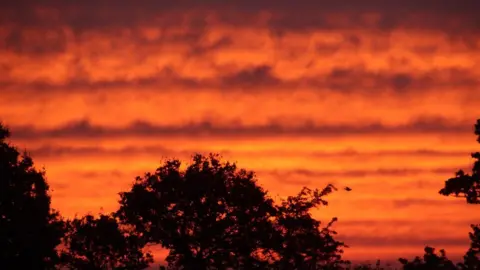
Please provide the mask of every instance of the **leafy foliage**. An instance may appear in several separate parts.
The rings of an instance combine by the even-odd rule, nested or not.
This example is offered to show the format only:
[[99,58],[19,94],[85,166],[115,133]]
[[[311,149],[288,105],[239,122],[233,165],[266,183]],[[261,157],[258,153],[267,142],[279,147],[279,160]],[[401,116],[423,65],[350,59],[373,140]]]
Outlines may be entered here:
[[358,270],[384,270],[389,269],[391,268],[386,268],[382,266],[380,260],[377,260],[375,264],[373,266],[371,263],[367,263],[356,265],[352,267],[347,267],[347,269]]
[[[480,152],[476,152],[471,154],[475,161],[472,170],[472,174],[466,174],[463,170],[459,170],[456,174],[456,176],[447,180],[444,187],[438,192],[441,194],[446,196],[453,195],[458,197],[461,196],[466,198],[467,203],[472,204],[480,204]],[[477,140],[480,144],[480,119],[478,119],[475,128],[475,133],[478,137]]]
[[235,164],[221,162],[217,155],[204,156],[194,155],[192,163],[184,170],[180,170],[181,162],[177,160],[169,160],[153,174],[148,173],[142,178],[138,177],[130,192],[121,193],[120,208],[117,214],[123,222],[130,224],[151,243],[159,243],[170,251],[167,260],[171,269],[260,269],[297,269],[308,266],[311,270],[340,263],[340,242],[335,241],[331,235],[330,226],[320,230],[320,223],[312,218],[308,212],[311,208],[327,203],[321,198],[332,191],[331,185],[322,191],[305,189],[297,196],[288,198],[278,206],[267,196],[267,192],[258,186],[253,172],[237,168]]
[[6,142],[10,135],[9,129],[0,124],[0,268],[5,269],[14,265],[16,269],[53,269],[58,262],[59,258],[56,248],[64,233],[64,225],[57,212],[50,208],[51,200],[49,193],[49,187],[45,179],[44,172],[35,169],[33,161],[25,152],[22,156],[17,149]]
[[427,246],[425,249],[425,253],[422,258],[418,257],[411,261],[401,258],[399,260],[403,266],[403,270],[428,270],[433,269],[444,270],[457,269],[454,263],[449,260],[446,256],[445,250],[440,250],[440,255],[436,254],[435,249]]
[[[439,256],[434,253],[434,249],[430,247],[425,247],[425,254],[423,260],[421,258],[417,257],[411,262],[405,259],[400,259],[401,264],[402,263],[405,270],[414,269],[480,269],[480,229],[479,225],[471,225],[473,232],[468,233],[471,242],[470,247],[464,256],[464,262],[456,265],[446,258],[445,251],[441,249],[441,255]],[[479,204],[480,186],[480,152],[472,153],[472,157],[477,160],[474,163],[472,170],[472,174],[466,174],[463,170],[459,170],[454,178],[450,178],[445,182],[445,186],[438,192],[445,196],[453,195],[457,197],[465,197],[468,204]],[[475,128],[475,133],[478,137],[477,140],[480,144],[480,119],[478,119]]]
[[147,173],[144,178],[138,178],[130,192],[121,193],[121,205],[118,215],[124,222],[132,224],[149,242],[158,243],[170,250],[167,260],[172,268],[182,266],[186,269],[204,269],[208,267],[221,268],[229,267],[254,269],[265,265],[266,261],[257,253],[262,241],[268,240],[270,223],[268,221],[275,211],[271,199],[266,198],[266,192],[256,185],[253,173],[237,169],[233,163],[221,164],[216,156],[204,157],[197,154],[193,159],[193,163],[184,171],[180,170],[181,163],[177,160],[168,161],[153,174]]
[[460,264],[459,265],[460,269],[480,269],[480,225],[471,225],[473,231],[469,233],[469,237],[471,242],[470,244],[470,248],[469,249],[464,256],[464,262]]
[[148,253],[144,254],[142,251],[145,245],[141,238],[136,235],[133,231],[122,228],[114,217],[107,215],[100,215],[97,219],[91,215],[87,215],[79,219],[75,219],[68,222],[68,232],[64,240],[64,243],[67,249],[63,255],[64,265],[72,269],[143,269],[153,262],[153,257]]
[[277,269],[337,269],[344,263],[341,258],[343,243],[334,240],[333,235],[337,233],[331,229],[331,225],[338,219],[334,218],[325,228],[321,228],[321,222],[311,217],[310,211],[320,205],[327,205],[327,201],[322,199],[336,188],[330,185],[322,190],[312,190],[305,188],[296,196],[289,197],[276,207],[277,213],[273,222],[277,239],[271,248],[276,252],[278,259],[274,260],[273,267]]

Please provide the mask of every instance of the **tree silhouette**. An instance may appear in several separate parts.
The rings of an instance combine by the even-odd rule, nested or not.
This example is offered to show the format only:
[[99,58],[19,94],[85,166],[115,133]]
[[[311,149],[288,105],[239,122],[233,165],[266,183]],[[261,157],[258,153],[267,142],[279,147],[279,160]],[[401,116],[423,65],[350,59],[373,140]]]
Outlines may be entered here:
[[463,258],[464,258],[464,262],[460,264],[459,265],[461,269],[480,269],[480,257],[479,259],[480,251],[480,225],[476,224],[478,225],[471,225],[473,231],[469,233],[469,237],[471,242],[469,250],[466,253]]
[[[479,198],[480,192],[480,152],[475,152],[470,155],[475,159],[471,174],[466,174],[463,170],[459,170],[456,174],[456,177],[448,179],[445,183],[445,186],[438,192],[445,196],[453,195],[457,197],[465,197],[468,204],[479,204],[480,202]],[[470,247],[464,256],[464,262],[457,265],[462,269],[480,269],[480,225],[473,224],[471,227],[473,231],[469,233],[470,242]],[[475,128],[475,135],[477,135],[477,142],[480,142],[480,119],[478,119]]]
[[326,227],[321,228],[321,222],[312,218],[310,211],[320,205],[327,205],[327,201],[322,199],[336,188],[329,184],[324,190],[312,190],[305,188],[296,196],[291,196],[281,202],[276,208],[277,210],[275,219],[273,219],[274,226],[277,237],[271,247],[275,252],[278,258],[273,260],[273,266],[277,269],[336,269],[341,267],[344,263],[341,259],[342,248],[344,244],[333,239],[333,235],[337,233],[330,229],[332,224],[338,219],[334,218]]
[[[370,263],[361,264],[351,267],[347,267],[347,269],[358,270],[384,270],[389,269],[391,268],[386,268],[382,266],[380,260],[377,260],[375,264],[374,265]],[[388,267],[388,264],[387,265]]]
[[63,264],[71,269],[145,269],[149,264],[153,262],[153,258],[151,254],[141,252],[145,245],[141,238],[136,235],[133,231],[126,228],[122,228],[114,217],[110,215],[101,215],[97,218],[91,215],[87,215],[79,219],[70,220],[67,224],[68,232],[64,239],[66,250],[63,254]]
[[[479,198],[480,194],[480,152],[476,152],[471,154],[471,155],[475,160],[472,170],[472,174],[466,174],[463,170],[459,170],[454,178],[450,178],[445,182],[445,186],[438,192],[441,194],[446,196],[453,195],[458,197],[461,196],[466,198],[467,203],[472,204],[479,204],[480,202]],[[475,128],[475,133],[478,137],[477,140],[480,144],[480,119],[478,119]]]
[[267,192],[258,186],[254,173],[238,168],[232,163],[222,163],[217,155],[204,156],[195,154],[192,163],[184,170],[180,170],[181,162],[177,160],[169,160],[153,174],[148,173],[142,178],[138,176],[130,191],[121,193],[120,208],[116,215],[124,222],[131,225],[151,243],[159,243],[170,251],[166,259],[171,269],[299,269],[298,266],[310,266],[303,269],[317,269],[324,264],[334,266],[339,259],[340,243],[333,240],[329,227],[319,230],[320,224],[308,215],[308,210],[320,204],[325,204],[321,197],[331,192],[331,186],[322,191],[303,190],[297,197],[290,197],[279,205],[275,205],[272,199],[267,196]]
[[440,255],[437,255],[434,248],[426,246],[425,249],[425,253],[423,258],[417,257],[413,260],[409,261],[406,259],[401,258],[399,260],[403,266],[403,270],[429,270],[433,269],[444,270],[449,270],[458,269],[453,262],[449,260],[446,256],[446,252],[442,249],[440,251]]
[[44,172],[35,169],[33,161],[25,152],[22,156],[17,149],[6,141],[10,135],[9,130],[0,123],[0,269],[53,269],[58,262],[59,258],[56,248],[64,233],[64,225],[57,212],[51,209],[51,199],[49,193],[49,187],[45,179]]
[[[433,248],[429,247],[425,247],[425,254],[423,260],[421,258],[417,257],[411,262],[405,259],[400,259],[400,261],[403,265],[405,270],[414,269],[480,269],[480,225],[476,224],[471,225],[473,232],[469,233],[470,242],[470,247],[464,256],[464,261],[455,265],[445,257],[445,250],[441,250],[441,256],[436,255]],[[480,186],[480,153],[478,152],[472,154],[472,158],[476,159],[473,166],[471,174],[466,174],[463,170],[459,170],[454,178],[451,178],[445,181],[445,186],[438,192],[442,195],[447,196],[453,195],[456,197],[465,197],[468,204],[479,204]],[[480,144],[480,119],[478,119],[476,124],[474,133],[478,136],[477,140]]]
[[181,163],[177,160],[169,160],[153,174],[147,173],[144,178],[138,178],[130,192],[121,193],[120,209],[118,215],[122,220],[132,225],[152,243],[159,243],[170,251],[166,259],[170,267],[182,267],[186,269],[199,269],[232,267],[236,269],[247,268],[255,269],[265,265],[265,260],[255,254],[259,249],[262,240],[268,240],[270,229],[268,220],[274,213],[273,201],[266,197],[266,192],[256,185],[254,174],[243,170],[238,170],[234,164],[222,164],[216,156],[204,157],[196,154],[193,159],[193,163],[184,171],[180,170]]

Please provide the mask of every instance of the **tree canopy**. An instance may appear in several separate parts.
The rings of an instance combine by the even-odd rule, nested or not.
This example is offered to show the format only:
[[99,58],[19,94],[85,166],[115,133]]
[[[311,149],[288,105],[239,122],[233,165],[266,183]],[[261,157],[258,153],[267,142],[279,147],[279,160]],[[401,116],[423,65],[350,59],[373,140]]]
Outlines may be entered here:
[[[447,196],[451,195],[465,197],[468,204],[480,204],[480,152],[476,152],[471,154],[472,158],[475,159],[471,174],[465,173],[462,169],[457,172],[455,177],[449,179],[445,182],[445,186],[438,192],[441,194]],[[480,143],[480,119],[478,119],[475,128],[475,134],[478,136],[476,141]]]
[[403,270],[428,270],[432,269],[445,270],[452,270],[457,269],[456,265],[451,261],[447,258],[445,250],[440,250],[440,256],[436,253],[434,248],[428,246],[424,248],[425,253],[422,258],[417,256],[414,260],[410,261],[403,258],[399,259],[403,266]]
[[[464,261],[457,264],[456,265],[447,258],[444,250],[440,250],[440,257],[435,253],[435,249],[431,247],[426,247],[424,258],[416,257],[412,262],[402,258],[400,260],[405,270],[442,269],[480,269],[480,224],[471,224],[472,232],[469,233],[470,243],[470,247],[463,257]],[[456,197],[466,197],[466,204],[479,204],[480,180],[480,153],[476,152],[471,155],[475,159],[471,174],[467,174],[463,170],[459,170],[454,178],[451,178],[445,181],[445,186],[438,192],[445,196],[453,195]],[[474,133],[478,136],[476,141],[480,143],[480,119],[478,119],[476,124]]]
[[308,266],[308,269],[319,269],[326,266],[333,267],[340,263],[341,243],[334,240],[328,226],[321,230],[320,222],[312,218],[309,213],[310,209],[327,202],[322,198],[332,191],[332,185],[320,191],[304,189],[296,196],[289,197],[277,205],[257,183],[254,173],[239,168],[234,164],[221,161],[217,155],[204,156],[195,154],[191,164],[182,170],[180,160],[169,160],[154,173],[146,173],[144,177],[138,177],[130,191],[121,193],[120,208],[117,214],[122,221],[135,227],[149,242],[158,243],[169,250],[167,258],[170,267],[186,269],[224,269],[230,267],[234,269],[300,269]]
[[18,150],[7,142],[11,132],[0,123],[0,268],[5,269],[14,265],[16,269],[53,269],[58,262],[59,258],[56,248],[60,243],[64,230],[64,224],[57,212],[51,208],[51,198],[49,192],[49,186],[46,181],[44,171],[40,171],[35,168],[33,161],[26,153],[20,154]]
[[101,215],[96,218],[91,215],[87,215],[81,218],[68,221],[67,225],[68,231],[63,241],[66,248],[62,255],[63,265],[72,269],[143,269],[147,267],[153,262],[153,258],[151,254],[142,251],[145,246],[144,242],[134,231],[122,227],[112,215]]
[[153,260],[151,254],[143,252],[144,242],[137,234],[126,226],[122,227],[112,215],[101,215],[97,218],[90,215],[65,221],[58,212],[51,208],[51,197],[49,193],[49,186],[45,178],[45,172],[36,169],[31,157],[25,153],[21,155],[16,148],[7,142],[10,135],[9,129],[0,124],[0,269],[56,269],[66,267],[72,269],[145,269]]
[[273,267],[276,269],[339,269],[343,266],[345,262],[341,260],[342,248],[346,246],[341,242],[335,240],[333,236],[337,233],[331,229],[331,225],[338,219],[334,218],[324,227],[321,226],[321,222],[313,218],[310,211],[319,206],[328,204],[324,199],[336,187],[329,185],[322,190],[312,190],[305,188],[296,196],[290,196],[276,205],[276,215],[273,220],[274,228],[274,233],[277,237],[271,242],[271,249],[277,254],[278,259],[274,260]]

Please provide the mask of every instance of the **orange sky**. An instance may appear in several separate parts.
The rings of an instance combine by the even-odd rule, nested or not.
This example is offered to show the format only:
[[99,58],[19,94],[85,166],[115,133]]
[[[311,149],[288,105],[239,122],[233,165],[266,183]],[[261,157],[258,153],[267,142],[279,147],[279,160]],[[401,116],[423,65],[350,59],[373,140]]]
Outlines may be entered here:
[[165,158],[176,157],[186,159],[195,152],[216,152],[246,168],[256,170],[260,183],[274,195],[292,195],[303,186],[322,187],[329,183],[352,186],[353,192],[331,195],[330,207],[317,211],[322,220],[338,215],[339,237],[352,247],[345,254],[350,259],[388,259],[421,254],[425,245],[444,248],[454,257],[467,248],[469,224],[478,221],[480,214],[462,201],[441,197],[438,192],[444,182],[459,168],[469,168],[471,161],[469,154],[478,148],[473,133],[473,124],[479,116],[480,100],[480,1],[467,0],[459,4],[444,0],[406,1],[307,1],[295,4],[291,1],[199,1],[187,0],[168,4],[163,1],[116,2],[86,0],[81,2],[52,0],[43,1],[19,0],[0,7],[0,117],[12,130],[14,143],[31,152],[38,166],[45,166],[53,190],[53,205],[67,216],[115,209],[118,191],[127,189],[137,175],[156,169]]

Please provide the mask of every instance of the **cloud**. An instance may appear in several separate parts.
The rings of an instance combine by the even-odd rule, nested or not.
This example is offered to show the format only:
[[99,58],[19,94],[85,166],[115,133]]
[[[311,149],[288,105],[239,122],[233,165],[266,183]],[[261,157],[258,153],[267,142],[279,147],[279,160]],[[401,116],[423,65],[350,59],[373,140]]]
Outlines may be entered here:
[[[181,75],[174,69],[170,67],[163,68],[155,74],[147,77],[117,78],[113,77],[108,80],[95,80],[87,75],[79,73],[73,73],[70,78],[65,78],[65,82],[57,83],[43,79],[39,79],[29,82],[24,82],[9,78],[0,81],[0,85],[4,90],[13,94],[36,92],[46,93],[71,91],[78,92],[107,91],[116,91],[133,88],[137,91],[157,89],[158,93],[180,88],[184,91],[211,91],[234,92],[239,90],[249,92],[295,91],[297,89],[311,89],[315,92],[320,93],[336,92],[341,93],[363,93],[367,95],[392,91],[399,94],[416,94],[420,92],[437,92],[455,89],[467,92],[480,86],[480,81],[472,69],[447,69],[413,73],[384,71],[369,71],[359,67],[353,68],[334,68],[326,73],[320,72],[314,76],[306,75],[295,78],[285,78],[283,74],[279,74],[273,66],[261,65],[225,72],[220,68],[212,69],[210,78],[203,78]],[[74,70],[75,66],[71,66],[67,69]],[[4,66],[11,71],[12,67]]]
[[193,44],[190,54],[192,56],[198,56],[206,54],[210,52],[213,52],[220,49],[229,47],[233,44],[233,40],[232,38],[227,36],[224,36],[216,40],[212,43],[211,44],[203,45],[196,43]]
[[[324,88],[337,89],[351,92],[366,87],[371,91],[376,92],[392,89],[398,92],[404,92],[408,90],[413,91],[423,91],[435,89],[478,85],[479,81],[473,76],[469,76],[470,71],[463,72],[457,69],[443,70],[435,70],[423,73],[408,73],[404,72],[400,73],[392,72],[375,72],[364,70],[360,68],[335,68],[322,80],[317,80],[318,86]],[[316,84],[313,80],[311,84]]]
[[[444,175],[447,174],[453,175],[454,172],[458,171],[458,167],[454,167],[450,168],[400,168],[396,169],[384,168],[360,170],[354,170],[350,169],[342,170],[314,170],[302,169],[287,171],[271,171],[265,172],[280,180],[282,182],[287,181],[284,179],[290,179],[294,176],[301,176],[310,178],[329,177],[365,178],[377,176],[378,177],[401,177],[412,176],[429,173]],[[296,179],[290,182],[295,183]]]
[[42,56],[66,52],[68,40],[67,35],[60,29],[45,29],[27,30],[23,30],[20,28],[14,28],[6,35],[4,42],[5,49],[20,55],[29,55]]
[[220,84],[222,88],[227,89],[235,87],[242,87],[255,88],[259,87],[261,88],[266,86],[269,87],[275,87],[279,86],[283,81],[279,78],[275,77],[272,73],[272,67],[264,65],[242,70],[241,70],[233,74],[227,75],[220,78]]
[[297,126],[289,126],[277,121],[273,121],[262,125],[245,125],[235,122],[228,125],[220,125],[207,121],[201,121],[175,125],[162,125],[141,121],[137,121],[123,127],[110,127],[94,125],[87,120],[75,121],[62,126],[49,129],[39,129],[29,126],[12,126],[12,136],[17,139],[64,138],[81,138],[85,139],[131,137],[198,137],[209,137],[213,138],[220,137],[236,138],[294,136],[299,137],[317,137],[350,136],[370,134],[391,134],[450,133],[457,134],[471,132],[470,123],[451,123],[444,119],[426,118],[416,120],[403,125],[387,126],[380,123],[368,123],[357,125],[321,125],[308,120],[299,120]]
[[[254,1],[203,1],[199,2],[191,0],[172,3],[146,0],[133,4],[125,0],[117,1],[114,6],[107,0],[81,2],[50,0],[42,1],[25,0],[3,5],[0,9],[0,37],[6,42],[0,43],[0,49],[23,55],[45,55],[62,53],[74,48],[97,35],[108,36],[111,41],[122,37],[130,42],[146,47],[153,44],[159,49],[165,44],[187,44],[190,48],[186,56],[198,56],[222,48],[229,47],[237,37],[235,29],[263,29],[271,33],[270,37],[274,39],[285,34],[314,33],[320,31],[357,31],[357,34],[346,33],[346,37],[342,44],[317,44],[317,50],[322,53],[333,53],[348,43],[348,49],[357,49],[364,44],[359,37],[371,32],[377,37],[385,35],[385,40],[389,41],[388,33],[395,30],[443,32],[449,35],[451,40],[460,41],[475,51],[479,46],[480,20],[478,14],[480,7],[477,0],[464,0],[460,6],[445,0],[438,1],[428,0],[419,3],[413,0],[406,0],[398,3],[375,0],[360,1],[351,0],[336,2],[331,0],[312,1],[302,4],[290,2],[268,0],[258,4]],[[209,45],[201,44],[209,39],[209,34],[228,26],[231,36],[223,36]],[[430,52],[429,46],[417,46],[416,53]],[[155,35],[144,35],[153,28]]]
[[[45,164],[53,187],[60,191],[54,202],[67,214],[103,205],[115,209],[118,191],[131,184],[135,176],[155,168],[161,156],[182,158],[212,148],[239,160],[239,164],[254,169],[273,193],[290,193],[294,186],[319,184],[321,178],[356,185],[350,196],[332,197],[332,213],[363,219],[338,223],[353,227],[407,225],[398,220],[382,221],[377,219],[392,217],[419,218],[415,225],[440,224],[467,229],[460,221],[447,219],[453,213],[470,222],[463,200],[451,201],[438,195],[436,185],[444,184],[442,178],[453,174],[469,157],[469,153],[455,150],[471,148],[470,144],[458,142],[458,137],[472,134],[472,121],[465,122],[466,115],[473,115],[478,102],[471,96],[480,86],[478,63],[480,44],[480,1],[464,0],[461,4],[446,0],[363,1],[353,0],[336,1],[242,0],[117,1],[99,0],[70,1],[54,0],[7,0],[0,8],[0,84],[2,99],[0,113],[13,132],[12,139],[37,148],[28,148],[34,157]],[[437,235],[383,237],[378,233],[351,235],[353,230],[340,231],[353,247],[405,249],[414,245],[465,245],[468,237],[435,239]],[[352,212],[352,205],[364,210]],[[446,118],[419,117],[440,115]],[[427,220],[431,216],[444,220]],[[46,140],[53,144],[41,146]],[[372,151],[387,148],[391,151]]]
[[377,247],[375,248],[384,247],[398,247],[427,246],[432,246],[441,249],[442,247],[457,246],[466,246],[469,241],[467,235],[464,237],[450,237],[444,235],[440,237],[427,236],[419,237],[411,237],[411,234],[406,235],[384,236],[377,236],[371,235],[367,236],[361,235],[348,235],[348,233],[342,233],[341,239],[348,245],[352,248],[367,247]]
[[89,146],[91,147],[68,147],[58,146],[48,145],[50,146],[45,146],[28,150],[28,152],[36,157],[43,158],[47,157],[82,156],[106,156],[127,155],[150,154],[157,154],[162,153],[170,156],[179,152],[167,148],[158,146],[142,147],[136,147],[132,146],[128,147],[123,147],[119,149],[110,149],[99,147]]
[[[470,152],[462,151],[440,151],[428,149],[410,150],[391,150],[373,151],[365,152],[358,150],[349,149],[336,151],[304,151],[306,150],[291,151],[279,149],[258,151],[233,151],[226,148],[218,151],[223,155],[231,155],[260,156],[284,156],[288,157],[295,156],[302,156],[314,158],[337,158],[348,157],[364,158],[399,157],[406,157],[410,156],[419,157],[466,157],[470,155]],[[151,146],[124,146],[120,148],[112,148],[91,146],[85,147],[60,146],[54,145],[45,145],[35,148],[29,148],[28,152],[40,158],[48,157],[71,156],[112,156],[128,154],[129,155],[138,155],[147,154],[156,155],[160,154],[170,156],[188,156],[194,153],[199,153],[207,151],[206,147],[194,149],[176,149],[171,147],[155,145]],[[299,171],[295,171],[290,173],[309,175],[315,175],[317,172]]]
[[441,224],[444,226],[450,226],[459,227],[464,226],[468,227],[470,224],[474,224],[478,223],[478,219],[472,218],[467,218],[460,220],[437,219],[421,220],[399,219],[389,219],[385,220],[371,219],[366,219],[344,220],[342,218],[336,226],[351,227],[370,227],[381,227],[385,226],[389,227],[398,226],[403,226],[420,227],[424,225],[435,224]]
[[331,0],[315,1],[309,1],[302,3],[294,3],[286,0],[278,1],[269,0],[265,1],[244,1],[236,0],[227,2],[214,0],[200,2],[191,0],[171,2],[146,0],[133,3],[125,0],[117,1],[114,6],[108,0],[99,1],[87,0],[81,2],[50,0],[40,2],[31,0],[21,0],[2,5],[4,13],[2,22],[15,22],[22,25],[37,25],[41,23],[48,25],[54,22],[62,22],[79,31],[85,31],[101,28],[114,28],[156,23],[162,26],[174,25],[185,20],[185,13],[190,17],[190,25],[200,27],[208,21],[207,14],[213,14],[217,20],[224,24],[228,24],[240,26],[254,26],[257,18],[266,18],[267,26],[276,32],[311,29],[332,29],[350,27],[371,27],[387,30],[397,27],[401,27],[442,30],[453,34],[455,30],[462,32],[472,32],[480,28],[478,13],[480,6],[477,0],[465,0],[460,4],[445,0],[425,0],[420,2],[415,0],[395,1],[368,0],[364,1],[349,0],[340,2]]
[[430,206],[434,205],[435,206],[442,206],[446,207],[450,205],[465,205],[465,202],[461,200],[450,201],[435,199],[428,199],[410,198],[407,198],[403,199],[399,199],[393,200],[393,205],[394,209],[404,208],[408,208],[414,206],[423,205]]

